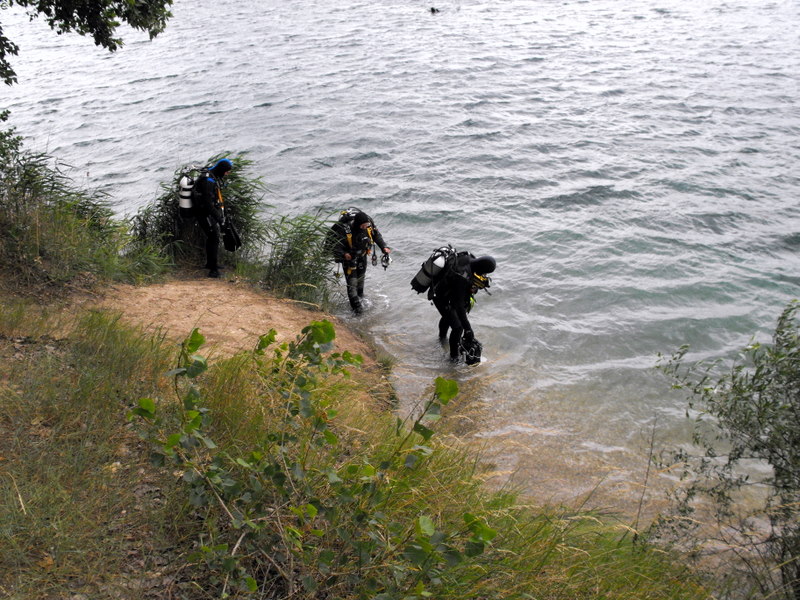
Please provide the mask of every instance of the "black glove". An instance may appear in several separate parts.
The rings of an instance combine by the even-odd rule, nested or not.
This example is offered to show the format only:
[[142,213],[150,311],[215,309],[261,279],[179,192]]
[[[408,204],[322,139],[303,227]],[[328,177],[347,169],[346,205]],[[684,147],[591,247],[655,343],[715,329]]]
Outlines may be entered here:
[[471,342],[474,338],[474,334],[473,330],[469,329],[464,331],[463,338],[465,342]]

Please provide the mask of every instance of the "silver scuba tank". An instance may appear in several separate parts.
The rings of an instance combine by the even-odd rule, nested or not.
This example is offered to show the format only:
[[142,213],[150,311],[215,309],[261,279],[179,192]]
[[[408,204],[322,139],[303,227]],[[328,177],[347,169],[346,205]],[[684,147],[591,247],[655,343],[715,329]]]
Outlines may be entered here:
[[194,180],[187,175],[182,176],[179,182],[179,206],[183,209],[192,209],[192,201],[191,197]]
[[450,246],[436,249],[422,265],[420,269],[411,282],[411,287],[418,293],[422,293],[428,289],[441,273],[445,266],[447,261],[447,257],[456,251]]

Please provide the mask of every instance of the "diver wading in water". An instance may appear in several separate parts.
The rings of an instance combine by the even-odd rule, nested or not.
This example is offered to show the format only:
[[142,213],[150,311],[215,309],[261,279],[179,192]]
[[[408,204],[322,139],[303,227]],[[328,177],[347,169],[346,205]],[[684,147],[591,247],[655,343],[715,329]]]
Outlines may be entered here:
[[474,295],[481,289],[487,289],[490,285],[488,274],[494,272],[497,263],[492,256],[483,256],[478,258],[466,251],[456,252],[454,248],[448,246],[436,250],[424,264],[410,284],[419,294],[428,289],[428,297],[437,309],[441,317],[438,324],[439,340],[446,341],[449,332],[449,350],[451,360],[457,361],[462,353],[467,364],[479,363],[482,346],[475,338],[468,316],[474,302]]
[[[328,234],[327,243],[335,261],[342,264],[347,288],[348,299],[352,309],[357,315],[363,311],[362,299],[364,295],[364,287],[368,256],[373,253],[373,246],[377,245],[384,254],[382,261],[384,268],[390,263],[389,254],[391,250],[385,242],[380,232],[369,215],[356,208],[349,208],[341,213],[340,219],[333,224]],[[377,263],[377,257],[373,254],[373,264]]]

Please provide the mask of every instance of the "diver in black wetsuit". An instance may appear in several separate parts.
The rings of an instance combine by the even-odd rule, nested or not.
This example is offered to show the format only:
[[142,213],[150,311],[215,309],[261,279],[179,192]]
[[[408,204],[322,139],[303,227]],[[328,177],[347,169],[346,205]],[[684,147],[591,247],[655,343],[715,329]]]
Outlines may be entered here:
[[342,263],[346,282],[348,299],[353,310],[357,315],[363,311],[362,302],[367,264],[367,258],[371,253],[374,245],[378,246],[384,255],[388,255],[391,251],[370,216],[358,209],[351,208],[343,212],[340,220],[333,224],[329,232],[328,243],[335,261]]
[[467,315],[471,307],[471,298],[475,292],[488,286],[487,274],[492,273],[496,267],[496,260],[490,256],[475,258],[465,253],[456,257],[456,262],[433,288],[432,300],[441,316],[439,323],[439,337],[444,341],[450,329],[449,346],[451,360],[457,361],[459,357],[459,349],[463,339],[465,343],[474,341],[474,334]]
[[209,169],[198,177],[192,192],[192,206],[199,225],[205,234],[206,240],[206,263],[205,267],[209,269],[208,277],[216,278],[220,276],[219,272],[218,257],[220,237],[220,227],[223,221],[221,183],[226,174],[232,170],[233,164],[229,159],[223,158],[218,161]]

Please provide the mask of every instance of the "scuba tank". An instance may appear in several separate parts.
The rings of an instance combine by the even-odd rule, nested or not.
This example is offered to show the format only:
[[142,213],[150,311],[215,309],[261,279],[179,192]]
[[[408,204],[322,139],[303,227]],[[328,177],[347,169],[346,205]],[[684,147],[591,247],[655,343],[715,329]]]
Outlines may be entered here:
[[195,184],[200,175],[207,174],[207,169],[192,164],[185,167],[180,174],[178,184],[178,195],[179,213],[182,218],[189,219],[195,216],[192,197]]
[[347,223],[353,220],[358,213],[363,211],[359,209],[354,207],[350,207],[340,212],[340,216],[339,221],[343,223]]
[[448,246],[435,249],[426,261],[422,264],[420,269],[411,282],[411,287],[418,293],[423,293],[436,281],[443,272],[449,258],[456,254],[455,249],[448,244]]
[[179,211],[181,216],[185,218],[193,216],[192,192],[194,184],[194,180],[189,173],[182,175],[179,181],[179,189],[178,193],[179,199]]

